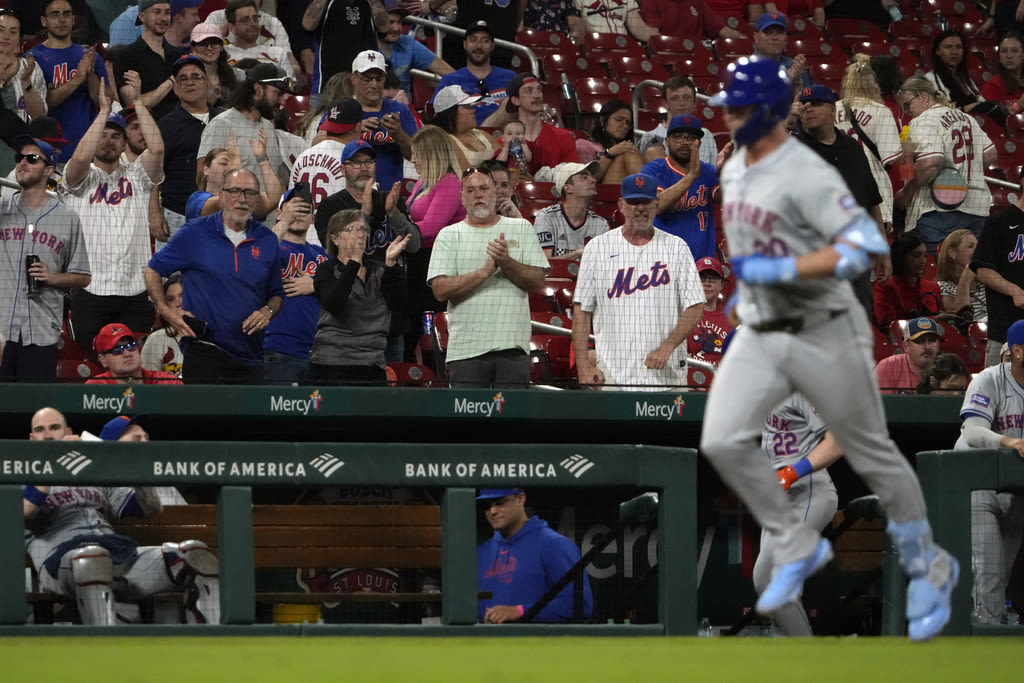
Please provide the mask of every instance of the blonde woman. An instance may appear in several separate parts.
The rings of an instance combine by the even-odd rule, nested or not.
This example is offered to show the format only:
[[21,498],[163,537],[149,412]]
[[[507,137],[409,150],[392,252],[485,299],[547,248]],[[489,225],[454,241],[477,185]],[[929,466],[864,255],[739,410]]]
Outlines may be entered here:
[[[993,199],[984,177],[985,166],[995,163],[997,158],[996,148],[982,128],[970,115],[951,107],[946,96],[938,92],[932,82],[923,76],[915,76],[906,80],[898,93],[902,107],[912,117],[908,127],[908,138],[914,149],[914,174],[895,198],[896,205],[907,207],[905,230],[915,230],[925,242],[930,253],[935,253],[939,244],[955,229],[965,227],[979,235]],[[944,209],[934,202],[931,185],[939,171],[947,167],[954,167],[967,184],[968,190],[966,197],[955,209]]]
[[971,313],[969,319],[978,322],[987,322],[987,308],[985,288],[969,265],[979,240],[967,229],[959,229],[952,232],[944,241],[939,251],[937,266],[937,280],[942,296],[942,311],[958,315],[964,309],[969,309]]
[[898,125],[892,113],[884,103],[876,76],[871,67],[869,55],[858,53],[845,71],[840,90],[840,100],[836,107],[836,124],[838,128],[860,141],[883,200],[880,209],[887,231],[891,230],[893,218],[893,188],[886,168],[901,159],[901,149]]

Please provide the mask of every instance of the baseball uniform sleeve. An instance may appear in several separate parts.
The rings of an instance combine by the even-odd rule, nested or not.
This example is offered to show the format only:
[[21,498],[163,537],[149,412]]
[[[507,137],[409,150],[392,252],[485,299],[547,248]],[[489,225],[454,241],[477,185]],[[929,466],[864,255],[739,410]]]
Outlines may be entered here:
[[94,166],[90,165],[89,171],[76,186],[66,185],[67,190],[72,194],[80,198],[87,189],[93,187],[97,179],[97,175],[100,171]]
[[814,434],[819,435],[826,431],[827,428],[823,421],[816,412],[813,405],[809,402],[803,394],[796,394],[795,406],[798,411],[803,414],[808,425],[808,429]]
[[975,417],[984,419],[988,425],[992,425],[995,417],[995,407],[999,397],[993,373],[983,372],[974,378],[966,391],[960,414],[961,420],[970,417]]
[[545,212],[538,212],[535,218],[534,228],[537,236],[539,246],[543,249],[554,249],[554,232],[553,219],[549,213]]
[[859,205],[837,170],[819,157],[808,148],[807,152],[815,157],[806,157],[813,165],[806,168],[801,180],[798,184],[801,191],[798,199],[796,194],[791,194],[788,205],[806,226],[817,226],[821,234],[829,240],[833,239],[847,226],[859,217],[868,218],[865,209]]
[[596,259],[603,240],[594,240],[585,246],[581,259],[576,288],[574,292],[574,301],[580,304],[582,310],[591,313],[596,309],[597,296],[596,269]]
[[64,273],[90,274],[91,272],[87,247],[82,232],[80,220],[75,211],[69,211],[68,222],[69,235],[64,252]]

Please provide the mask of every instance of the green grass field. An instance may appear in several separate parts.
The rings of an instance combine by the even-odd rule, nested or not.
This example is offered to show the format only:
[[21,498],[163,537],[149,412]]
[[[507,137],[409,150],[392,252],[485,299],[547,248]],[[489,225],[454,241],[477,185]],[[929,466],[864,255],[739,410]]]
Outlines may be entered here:
[[489,683],[624,681],[750,681],[854,681],[861,683],[880,681],[1022,681],[1024,641],[1019,638],[942,638],[928,644],[912,644],[901,638],[822,638],[807,640],[660,638],[537,638],[185,637],[163,638],[119,637],[34,637],[0,639],[0,680],[10,683],[62,680],[113,683],[141,681],[219,682],[298,681],[485,681]]

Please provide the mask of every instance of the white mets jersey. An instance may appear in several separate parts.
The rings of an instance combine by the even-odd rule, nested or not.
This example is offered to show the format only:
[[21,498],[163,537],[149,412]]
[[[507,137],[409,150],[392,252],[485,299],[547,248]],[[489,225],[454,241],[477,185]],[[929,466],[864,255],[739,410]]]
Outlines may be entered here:
[[[734,153],[722,169],[720,179],[723,201],[723,224],[732,256],[747,256],[758,253],[774,257],[798,256],[814,252],[831,244],[838,234],[855,220],[871,220],[856,201],[836,169],[800,141],[789,138],[775,150],[752,165],[747,165],[745,148]],[[755,324],[771,320],[797,317],[813,311],[844,310],[859,305],[848,282],[830,277],[764,285],[739,283],[739,302],[737,312],[744,323]]]
[[[992,198],[985,179],[984,152],[994,146],[984,131],[971,116],[961,111],[936,104],[920,114],[909,123],[909,140],[914,144],[915,161],[937,157],[943,159],[943,166],[954,166],[959,172],[969,187],[967,197],[957,210],[973,215],[988,216]],[[912,199],[906,215],[906,226],[909,231],[923,213],[942,210],[934,203],[930,186],[920,188]]]
[[[1016,438],[1024,438],[1024,389],[1011,375],[1009,362],[987,367],[975,376],[966,391],[960,414],[962,420],[972,417],[982,418],[989,424],[991,430],[1001,435]],[[962,434],[953,447],[957,450],[970,448]]]
[[806,457],[823,440],[826,427],[809,402],[803,395],[797,392],[791,395],[772,410],[766,419],[762,434],[761,450],[774,470],[792,465]]
[[677,348],[663,370],[651,370],[644,366],[645,357],[663,343],[677,324],[680,316],[687,308],[704,302],[705,298],[693,257],[685,241],[658,229],[654,229],[654,237],[644,246],[634,246],[624,239],[620,227],[593,238],[584,248],[574,298],[583,310],[592,313],[597,356],[607,384],[616,384],[628,389],[642,389],[646,387],[677,387],[685,384],[685,373],[680,364],[686,354],[685,342]]

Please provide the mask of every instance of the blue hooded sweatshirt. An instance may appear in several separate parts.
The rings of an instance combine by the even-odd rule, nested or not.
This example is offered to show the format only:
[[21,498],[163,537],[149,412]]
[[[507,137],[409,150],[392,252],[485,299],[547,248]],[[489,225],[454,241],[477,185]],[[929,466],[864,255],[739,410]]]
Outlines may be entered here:
[[[493,605],[521,605],[526,611],[544,594],[549,587],[569,570],[580,558],[580,551],[570,540],[551,529],[546,522],[536,517],[531,517],[517,533],[507,539],[498,531],[486,542],[478,547],[477,554],[478,591],[493,591],[493,599],[478,601],[478,620],[483,623],[486,610]],[[534,622],[564,622],[572,619],[574,583],[570,583],[535,617]],[[593,598],[586,572],[584,572],[583,615],[588,618],[592,613]]]

